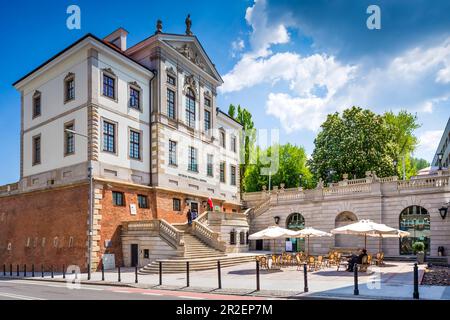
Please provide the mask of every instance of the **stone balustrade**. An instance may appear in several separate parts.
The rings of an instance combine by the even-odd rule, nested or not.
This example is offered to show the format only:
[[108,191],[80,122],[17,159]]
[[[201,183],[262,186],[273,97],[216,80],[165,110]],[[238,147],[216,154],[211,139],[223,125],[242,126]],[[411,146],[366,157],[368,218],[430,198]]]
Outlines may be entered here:
[[320,201],[327,198],[342,197],[359,195],[382,194],[392,192],[408,192],[408,190],[427,189],[438,188],[436,189],[450,188],[450,173],[441,174],[415,177],[409,180],[398,180],[398,176],[379,178],[374,175],[367,176],[366,178],[349,180],[345,179],[339,182],[331,184],[329,187],[320,187],[320,185],[315,189],[289,188],[291,189],[275,188],[270,191],[264,190],[259,192],[243,193],[242,197],[243,201],[247,203],[248,206],[253,208],[253,216],[257,216],[266,210],[270,205],[274,205],[281,202],[314,201]]

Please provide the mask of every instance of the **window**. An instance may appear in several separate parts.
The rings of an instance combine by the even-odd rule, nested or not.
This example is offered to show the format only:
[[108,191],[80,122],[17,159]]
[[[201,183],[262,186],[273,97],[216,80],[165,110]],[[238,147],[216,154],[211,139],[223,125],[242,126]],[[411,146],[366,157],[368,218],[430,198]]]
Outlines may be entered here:
[[205,110],[205,121],[204,119],[205,123],[204,122],[205,126],[205,132],[208,132],[210,130],[211,126],[211,112],[207,110]]
[[221,183],[225,183],[225,162],[221,162],[220,165],[220,181]]
[[133,87],[130,87],[130,99],[129,104],[130,108],[134,108],[135,109],[140,110],[140,90],[137,89]]
[[211,105],[211,100],[207,98],[205,98],[204,102],[206,107],[210,107]]
[[144,249],[144,259],[149,259],[149,249]]
[[130,141],[130,147],[129,154],[130,158],[140,160],[140,132],[134,131],[135,130],[130,130],[130,135],[129,133]]
[[189,127],[194,128],[195,128],[195,116],[196,118],[195,111],[195,107],[196,109],[195,102],[195,97],[193,91],[189,88],[186,97],[186,123]]
[[41,136],[39,135],[40,136],[33,137],[33,165],[36,165],[41,163]]
[[115,79],[112,77],[108,75],[104,74],[103,77],[103,95],[110,98],[115,99]]
[[74,130],[74,123],[72,122],[73,123],[66,124],[64,128],[65,140],[65,155],[71,155],[75,153],[75,136],[73,133],[65,131],[68,130]]
[[33,96],[33,118],[37,117],[41,115],[41,96],[40,92],[36,92]]
[[113,201],[113,205],[118,206],[125,206],[125,202],[124,195],[122,192],[117,192],[113,191],[112,193]]
[[197,155],[197,150],[193,147],[189,147],[189,159],[188,170],[191,171],[198,172]]
[[226,147],[226,139],[225,132],[221,130],[220,133],[220,146],[224,148]]
[[230,245],[236,245],[236,233],[237,233],[234,229],[230,231]]
[[144,195],[138,195],[138,207],[141,208],[148,208],[148,197]]
[[168,116],[169,118],[174,120],[176,119],[175,100],[175,93],[173,90],[167,89],[167,100]]
[[236,166],[232,165],[230,165],[231,177],[231,185],[235,186],[236,184]]
[[239,236],[240,240],[240,245],[245,245],[245,232],[243,231],[240,232],[240,238]]
[[65,89],[64,87],[65,95],[65,102],[67,102],[75,99],[75,78],[73,74],[69,74],[65,79],[64,83]]
[[236,136],[232,136],[231,139],[231,151],[236,152]]
[[181,200],[177,198],[173,198],[173,210],[176,211],[181,211]]
[[167,83],[174,86],[176,85],[176,82],[175,77],[168,75],[167,78]]
[[211,177],[213,177],[213,156],[212,154],[208,154],[207,157],[207,175]]
[[177,144],[175,141],[169,140],[169,165],[177,166]]
[[104,120],[103,127],[103,150],[109,152],[115,153],[115,124],[105,121]]

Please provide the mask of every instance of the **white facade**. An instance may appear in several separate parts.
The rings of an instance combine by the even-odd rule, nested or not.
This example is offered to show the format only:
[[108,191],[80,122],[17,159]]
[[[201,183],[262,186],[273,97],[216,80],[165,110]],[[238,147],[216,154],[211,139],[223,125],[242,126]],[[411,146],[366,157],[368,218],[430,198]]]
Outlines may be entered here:
[[[239,205],[239,136],[241,125],[217,109],[216,89],[223,81],[196,38],[192,36],[159,34],[153,36],[126,51],[126,30],[120,29],[103,40],[89,34],[17,82],[14,86],[22,93],[21,174],[21,184],[24,189],[40,188],[52,184],[62,184],[86,179],[88,166],[90,162],[97,177],[153,186],[204,196]],[[176,163],[169,163],[169,141],[176,142]],[[74,147],[68,149],[70,135],[65,130],[68,123],[78,135],[73,136]],[[169,112],[168,101],[168,89],[173,93],[173,112]],[[68,99],[68,79],[72,80],[74,96]],[[131,98],[137,91],[139,108],[131,106]],[[221,181],[221,163],[225,164],[225,181]],[[221,147],[221,134],[225,134],[226,146]],[[208,156],[212,162],[212,169],[207,162]],[[191,148],[195,148],[195,157],[192,156]],[[236,142],[232,148],[232,136]],[[191,117],[186,117],[189,108]],[[115,41],[113,45],[105,41]],[[209,114],[209,122],[204,118]]]

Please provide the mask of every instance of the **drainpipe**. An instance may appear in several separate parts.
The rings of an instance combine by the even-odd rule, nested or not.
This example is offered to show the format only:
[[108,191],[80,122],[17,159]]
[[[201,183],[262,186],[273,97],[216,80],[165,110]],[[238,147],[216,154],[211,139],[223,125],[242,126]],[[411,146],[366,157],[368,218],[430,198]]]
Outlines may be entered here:
[[157,70],[153,68],[152,73],[153,71],[153,77],[150,79],[149,84],[149,131],[150,151],[150,178],[150,186],[154,185],[153,184],[152,173],[152,104],[153,106],[152,97],[152,84],[157,74]]

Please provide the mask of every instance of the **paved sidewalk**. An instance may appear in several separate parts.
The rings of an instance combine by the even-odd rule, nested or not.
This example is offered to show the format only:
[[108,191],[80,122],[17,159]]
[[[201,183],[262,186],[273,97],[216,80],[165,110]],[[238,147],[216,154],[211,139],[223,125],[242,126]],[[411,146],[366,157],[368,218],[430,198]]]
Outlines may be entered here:
[[[135,269],[121,268],[121,285],[134,286],[144,288],[153,288],[188,291],[208,292],[276,297],[307,298],[338,298],[351,299],[356,298],[379,299],[412,299],[413,293],[413,263],[397,262],[387,262],[386,266],[380,268],[372,266],[367,273],[359,273],[359,296],[354,296],[354,280],[353,273],[342,271],[336,271],[336,267],[308,273],[308,282],[309,292],[304,294],[304,274],[295,267],[284,268],[280,270],[260,270],[260,291],[256,291],[256,272],[254,263],[248,263],[222,269],[222,289],[218,290],[217,270],[198,271],[190,273],[190,287],[186,288],[186,274],[163,274],[163,286],[159,286],[159,274],[144,275],[138,274],[138,284],[135,283]],[[419,290],[421,299],[450,299],[450,292],[449,287],[439,286],[424,286],[420,285]],[[102,281],[101,271],[93,273],[89,283],[119,285],[117,270],[105,271],[105,280]],[[55,274],[53,280],[63,281],[61,274]],[[424,264],[419,269],[419,279],[422,279]],[[82,283],[87,282],[87,274],[81,274]],[[50,274],[44,274],[44,280],[52,280]],[[40,273],[35,273],[35,279],[41,277]],[[17,274],[13,271],[13,276]]]

